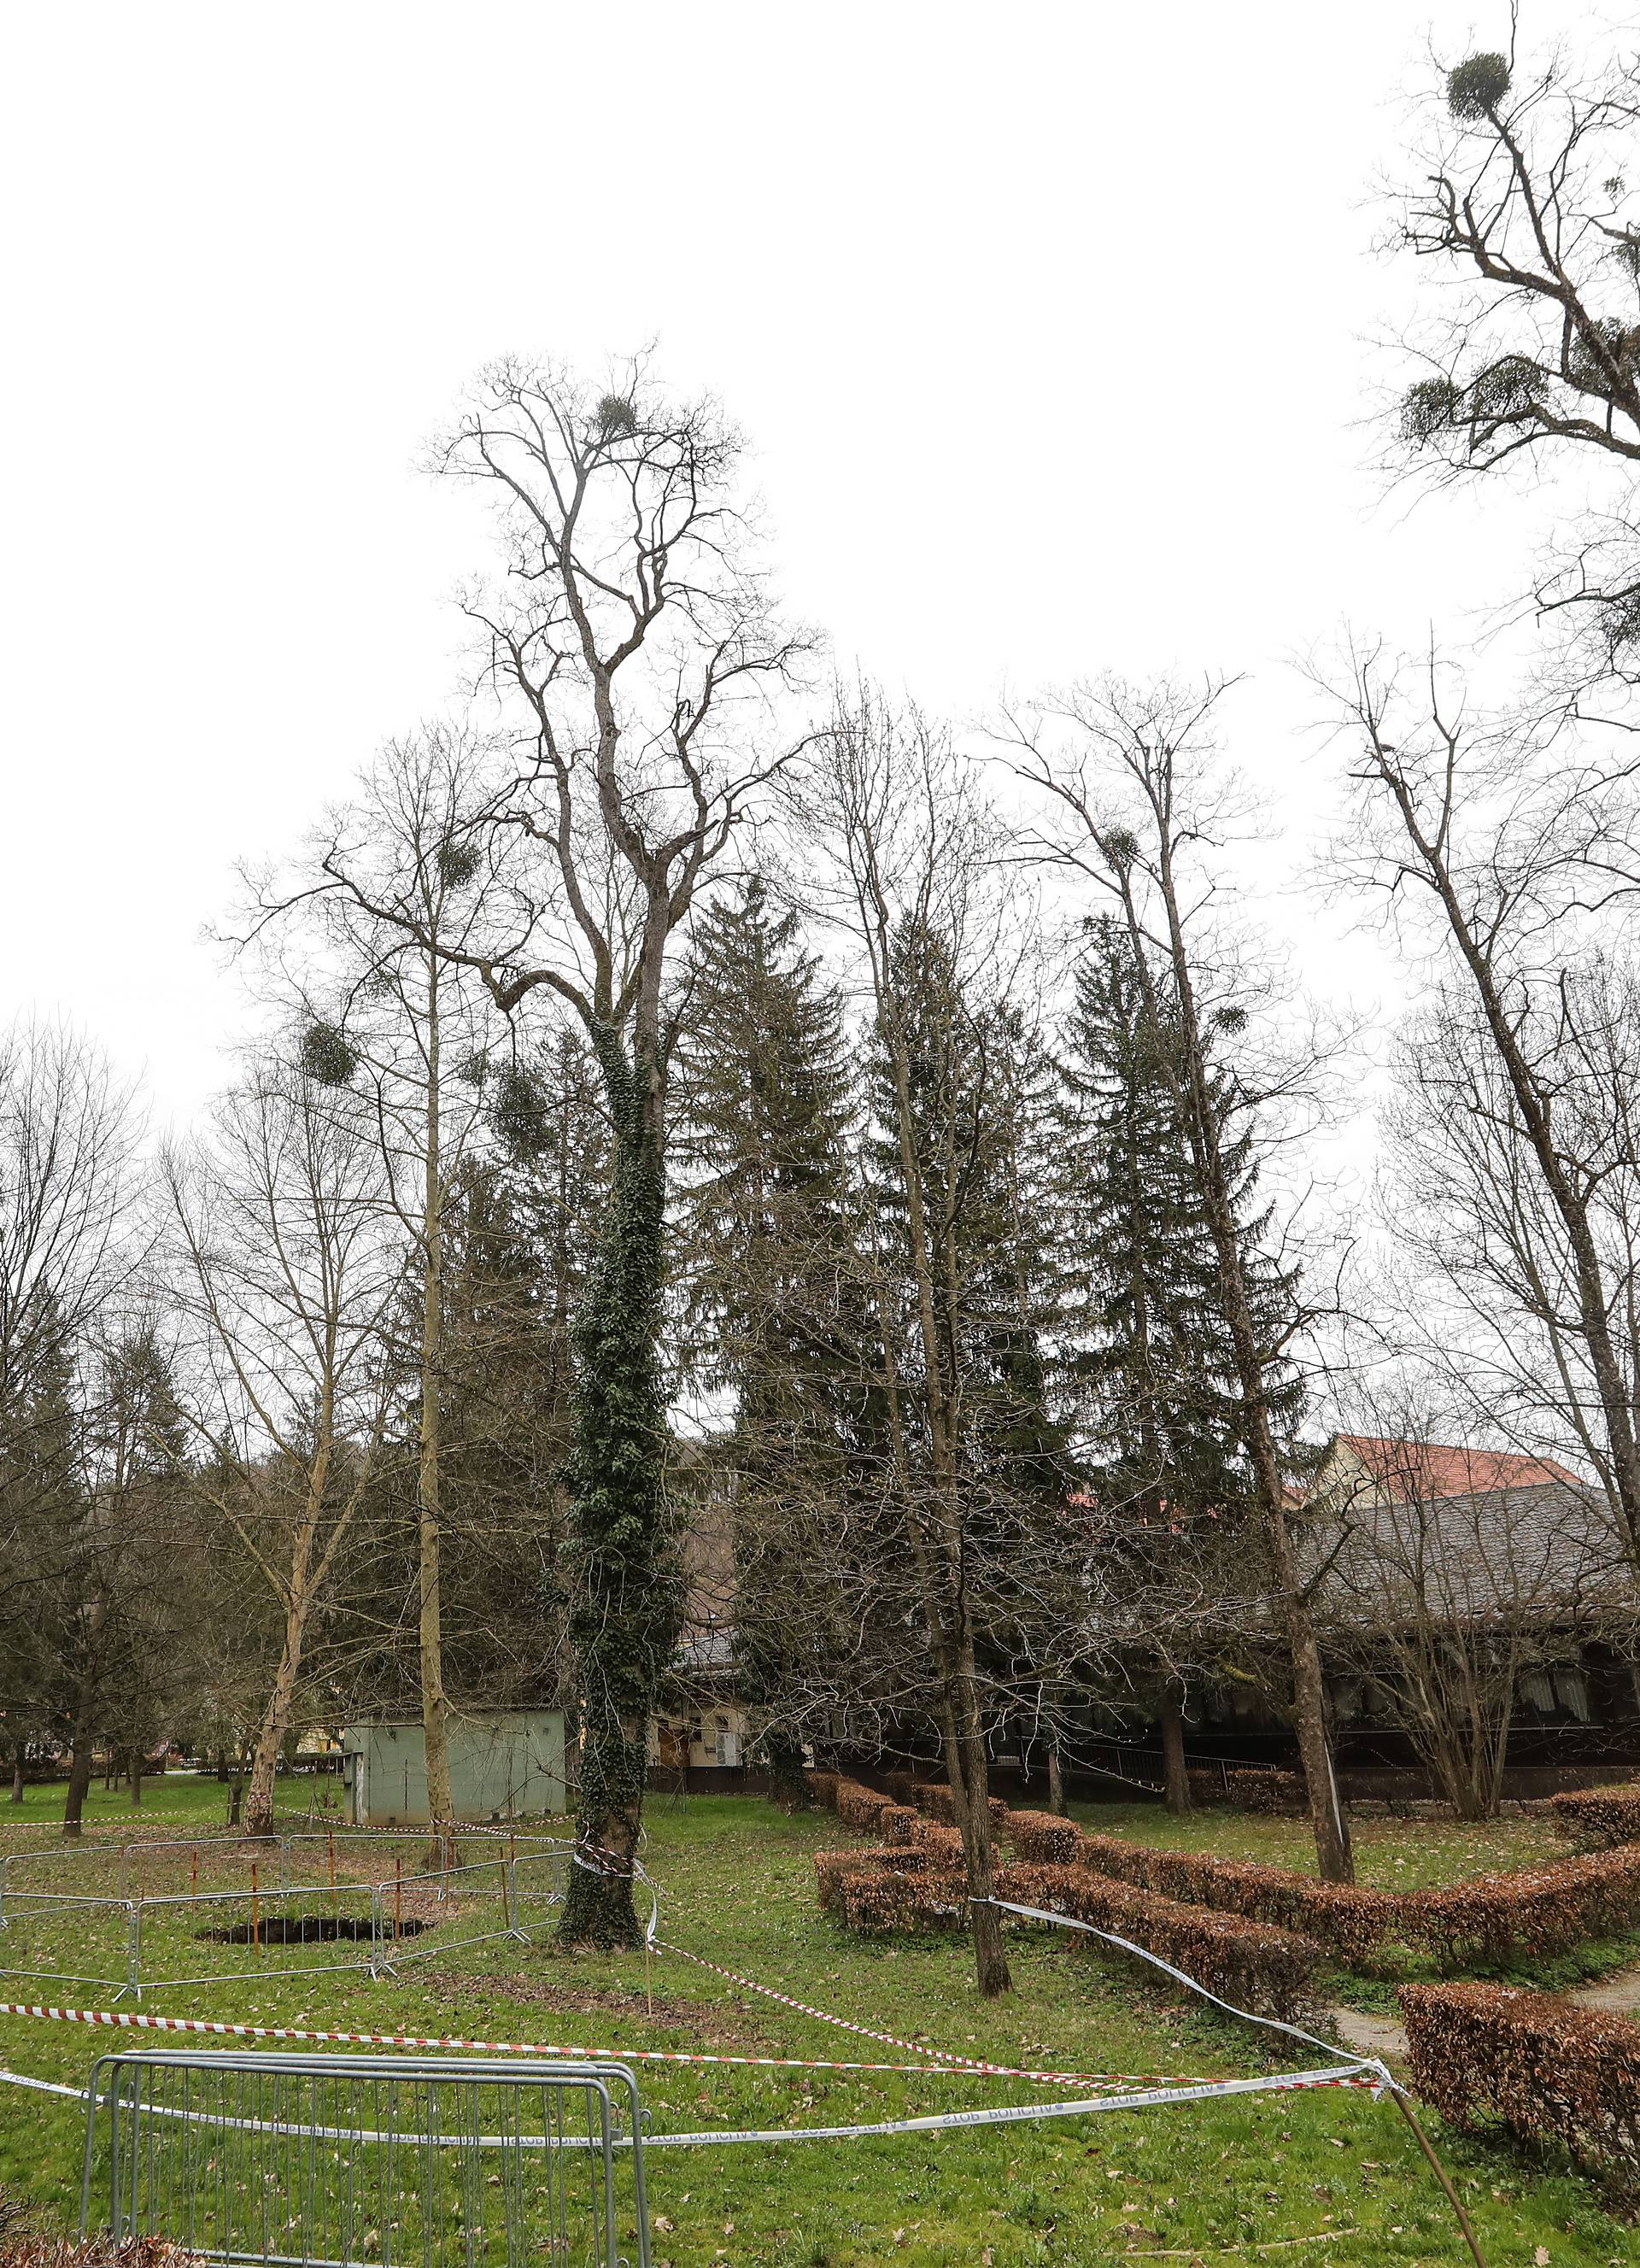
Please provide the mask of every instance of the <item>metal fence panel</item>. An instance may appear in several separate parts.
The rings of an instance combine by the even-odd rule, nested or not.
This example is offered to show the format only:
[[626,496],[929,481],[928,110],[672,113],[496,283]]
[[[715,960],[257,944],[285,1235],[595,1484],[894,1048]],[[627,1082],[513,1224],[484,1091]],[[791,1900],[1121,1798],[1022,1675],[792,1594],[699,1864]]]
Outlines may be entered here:
[[519,2268],[546,2259],[570,2268],[650,2268],[638,2091],[630,2067],[614,2061],[312,2055],[143,2050],[99,2058],[90,2088],[82,2193],[81,2235],[103,2219],[116,2241],[151,2235],[224,2263],[331,2268]]

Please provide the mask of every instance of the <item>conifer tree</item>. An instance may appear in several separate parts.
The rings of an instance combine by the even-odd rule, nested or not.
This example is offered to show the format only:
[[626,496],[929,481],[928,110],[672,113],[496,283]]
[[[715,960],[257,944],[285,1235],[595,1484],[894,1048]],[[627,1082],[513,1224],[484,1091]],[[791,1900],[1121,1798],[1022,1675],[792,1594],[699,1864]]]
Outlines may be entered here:
[[758,879],[713,909],[702,926],[680,1075],[693,1182],[684,1207],[692,1253],[687,1304],[701,1383],[733,1395],[734,1580],[733,1640],[741,1695],[763,1719],[761,1737],[776,1798],[792,1808],[806,1802],[801,1725],[807,1707],[835,1677],[837,1656],[822,1577],[827,1549],[816,1533],[842,1497],[864,1397],[858,1301],[852,1302],[842,1149],[851,1110],[840,1002],[805,947],[797,915],[774,913]]

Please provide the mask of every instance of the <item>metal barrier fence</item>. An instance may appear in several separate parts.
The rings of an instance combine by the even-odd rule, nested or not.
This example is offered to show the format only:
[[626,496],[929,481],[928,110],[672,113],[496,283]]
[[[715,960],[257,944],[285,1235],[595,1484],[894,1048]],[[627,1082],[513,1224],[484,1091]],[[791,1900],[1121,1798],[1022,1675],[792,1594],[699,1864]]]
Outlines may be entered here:
[[[480,1859],[407,1873],[401,1855],[388,1875],[381,1846],[364,1846],[371,1871],[362,1881],[338,1871],[336,1838],[321,1834],[254,1845],[228,1837],[0,1857],[0,1974],[62,1984],[91,1985],[139,1998],[144,1989],[197,1984],[225,1977],[363,1970],[375,1977],[422,1955],[510,1937],[526,1941],[563,1900],[570,1846],[532,1837],[488,1840]],[[328,1847],[325,1876],[291,1880],[293,1861],[309,1862],[314,1844]],[[86,1861],[101,1861],[115,1887],[100,1894],[91,1888],[97,1870]],[[349,1867],[359,1853],[342,1845]]]
[[547,2061],[147,2050],[99,2058],[91,2076],[82,2184],[81,2235],[104,2219],[114,2241],[154,2235],[220,2262],[383,2268],[533,2268],[543,2257],[567,2268],[650,2268],[641,2113],[636,2079],[628,2066],[609,2060]]

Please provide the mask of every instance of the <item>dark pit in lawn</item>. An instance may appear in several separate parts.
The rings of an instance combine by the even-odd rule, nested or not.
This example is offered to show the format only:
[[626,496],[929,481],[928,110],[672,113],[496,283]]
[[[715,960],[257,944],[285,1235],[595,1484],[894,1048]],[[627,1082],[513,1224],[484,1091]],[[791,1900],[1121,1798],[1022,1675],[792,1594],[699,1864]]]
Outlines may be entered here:
[[[196,1931],[198,1939],[218,1943],[242,1945],[280,1946],[340,1940],[371,1940],[373,1933],[370,1916],[318,1914],[272,1916],[258,1920],[254,1939],[251,1922]],[[384,1928],[383,1936],[410,1937],[420,1933],[430,1926],[421,1918],[403,1918],[394,1933]]]

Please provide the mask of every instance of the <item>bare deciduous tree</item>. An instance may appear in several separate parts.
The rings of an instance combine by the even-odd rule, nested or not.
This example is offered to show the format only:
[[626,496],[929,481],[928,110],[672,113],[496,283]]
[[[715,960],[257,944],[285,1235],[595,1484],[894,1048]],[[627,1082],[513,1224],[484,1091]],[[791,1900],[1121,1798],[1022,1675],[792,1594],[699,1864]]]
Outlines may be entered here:
[[382,1160],[371,1127],[340,1112],[334,1091],[268,1057],[219,1103],[210,1135],[187,1153],[170,1152],[163,1167],[178,1242],[177,1296],[191,1326],[196,1423],[206,1451],[198,1484],[281,1608],[282,1639],[258,1729],[246,1802],[247,1832],[271,1832],[276,1769],[300,1675],[309,1626],[343,1540],[380,1465],[400,1374],[392,1326],[406,1279],[403,1244],[386,1232]]
[[1241,821],[1238,790],[1212,740],[1211,721],[1221,688],[1190,695],[1164,684],[1145,691],[1107,681],[1072,692],[1009,719],[1018,771],[1047,796],[1055,821],[1037,845],[1041,856],[1076,871],[1113,901],[1135,939],[1135,967],[1147,983],[1154,962],[1165,974],[1168,997],[1150,1005],[1157,1026],[1174,1032],[1180,1112],[1217,1260],[1218,1290],[1239,1388],[1241,1442],[1269,1555],[1291,1677],[1291,1706],[1323,1879],[1347,1881],[1354,1876],[1349,1831],[1334,1778],[1324,1687],[1308,1593],[1289,1519],[1287,1481],[1272,1419],[1276,1373],[1304,1318],[1285,1272],[1264,1270],[1239,1219],[1226,1153],[1222,1079],[1226,1041],[1237,1041],[1235,1102],[1263,1116],[1313,1090],[1319,1058],[1308,1048],[1286,1051],[1254,1073],[1247,1037],[1250,961],[1240,946],[1215,927],[1216,901],[1225,885],[1212,859]]
[[636,1942],[631,1883],[641,1820],[647,1722],[676,1638],[680,1598],[664,1486],[664,1413],[657,1354],[661,1314],[667,1067],[673,1035],[666,988],[668,947],[762,786],[791,760],[769,707],[807,649],[778,625],[760,565],[757,531],[741,490],[741,439],[711,401],[675,402],[634,362],[600,392],[556,365],[513,361],[491,366],[433,455],[439,474],[477,485],[496,504],[504,571],[464,601],[482,641],[482,681],[497,700],[518,762],[491,823],[524,841],[533,860],[509,914],[497,910],[491,942],[440,948],[418,917],[369,902],[423,948],[479,972],[501,1011],[512,1015],[539,991],[568,1004],[585,1027],[605,1083],[612,1131],[611,1187],[601,1250],[576,1322],[577,1431],[568,1570],[580,1683],[578,1831],[583,1848],[560,1927],[566,1942]]
[[[1530,1302],[1576,1336],[1600,1427],[1600,1469],[1627,1550],[1640,1563],[1640,1445],[1623,1309],[1634,1279],[1621,1239],[1614,1248],[1603,1214],[1633,1175],[1623,1159],[1627,1119],[1599,1099],[1607,1049],[1619,1035],[1596,953],[1600,924],[1640,895],[1640,817],[1630,758],[1558,735],[1547,745],[1528,721],[1477,718],[1431,661],[1411,692],[1411,676],[1370,652],[1351,655],[1349,681],[1335,691],[1345,715],[1354,806],[1332,865],[1346,885],[1375,895],[1401,937],[1451,961],[1475,1010],[1452,1027],[1484,1039],[1497,1074],[1476,1066],[1468,1128],[1472,1163],[1483,1164],[1488,1213],[1513,1213],[1522,1237],[1549,1221],[1566,1264],[1560,1282],[1530,1285],[1533,1260],[1523,1245]],[[1470,1197],[1484,1193],[1471,1173]],[[1506,1119],[1487,1123],[1500,1103]]]
[[1537,595],[1541,609],[1568,610],[1584,667],[1577,675],[1636,674],[1640,621],[1640,526],[1631,504],[1634,468],[1640,464],[1640,232],[1632,188],[1640,69],[1625,51],[1586,66],[1560,47],[1536,59],[1519,51],[1518,11],[1511,7],[1509,50],[1477,52],[1438,72],[1422,107],[1423,130],[1411,153],[1413,180],[1395,194],[1394,243],[1433,269],[1450,288],[1430,298],[1411,343],[1426,368],[1400,401],[1398,438],[1404,462],[1452,482],[1603,460],[1617,476],[1613,509],[1600,516],[1580,515],[1553,539]]
[[488,1093],[495,1087],[484,1056],[496,1012],[474,970],[455,957],[482,945],[509,845],[489,827],[494,782],[488,751],[467,734],[436,725],[387,748],[363,778],[357,796],[315,842],[308,869],[282,886],[262,878],[254,934],[264,947],[279,946],[281,989],[301,1002],[304,1069],[315,1085],[349,1094],[341,1107],[373,1127],[383,1162],[385,1198],[410,1245],[417,1288],[413,1364],[417,1380],[417,1616],[419,1667],[430,1827],[434,1849],[449,1851],[454,1826],[442,1628],[441,1404],[446,1389],[445,1334],[445,1217],[452,1190],[481,1126]]

